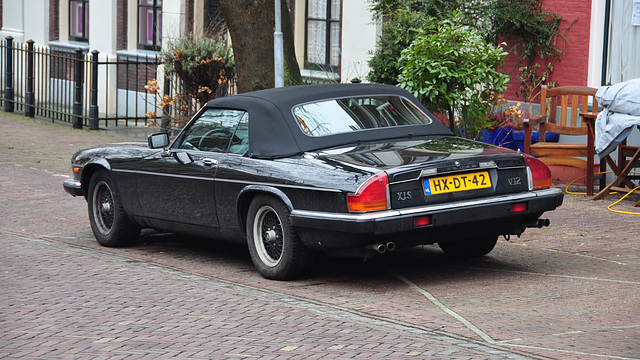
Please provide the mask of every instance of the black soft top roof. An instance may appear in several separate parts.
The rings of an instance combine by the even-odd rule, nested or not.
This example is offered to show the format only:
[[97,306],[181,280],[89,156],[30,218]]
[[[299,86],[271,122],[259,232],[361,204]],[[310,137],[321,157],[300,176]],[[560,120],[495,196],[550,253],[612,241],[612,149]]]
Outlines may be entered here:
[[359,142],[427,135],[451,135],[450,131],[436,120],[431,125],[416,125],[373,129],[318,137],[309,136],[302,132],[295,120],[292,108],[298,105],[325,99],[379,95],[385,96],[394,95],[405,97],[426,114],[431,115],[414,96],[405,90],[394,86],[378,84],[328,84],[324,85],[303,85],[264,90],[215,99],[208,102],[206,107],[215,108],[227,108],[249,111],[249,155],[253,157],[270,158],[289,156],[309,151],[314,151]]

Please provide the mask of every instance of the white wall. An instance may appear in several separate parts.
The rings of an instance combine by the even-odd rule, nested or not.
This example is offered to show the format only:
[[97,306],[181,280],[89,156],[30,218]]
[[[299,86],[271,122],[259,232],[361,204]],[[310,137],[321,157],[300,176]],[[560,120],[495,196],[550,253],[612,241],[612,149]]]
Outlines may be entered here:
[[185,0],[175,0],[173,1],[163,1],[162,24],[162,43],[163,49],[169,41],[170,42],[178,38],[183,34],[184,30],[186,16],[185,11]]
[[355,77],[364,80],[370,69],[368,65],[368,60],[372,57],[369,53],[375,50],[378,37],[381,32],[381,22],[372,20],[372,14],[369,10],[370,5],[367,0],[343,0],[342,21],[341,67],[341,82],[348,82]]
[[89,39],[90,51],[97,49],[102,55],[107,54],[113,57],[116,53],[117,27],[117,1],[113,0],[106,1],[91,1],[89,4]]
[[23,43],[29,40],[34,40],[37,45],[43,45],[48,41],[49,33],[49,1],[45,0],[6,0],[2,2],[2,16],[3,25],[0,31],[0,37],[3,39],[8,36],[12,36],[15,43]]
[[45,0],[24,0],[24,40],[34,40],[36,44],[46,44],[49,39],[49,1]]
[[2,4],[3,9],[2,10],[3,24],[0,35],[3,39],[8,36],[12,36],[15,42],[24,42],[24,0],[12,0],[8,1],[4,0]]

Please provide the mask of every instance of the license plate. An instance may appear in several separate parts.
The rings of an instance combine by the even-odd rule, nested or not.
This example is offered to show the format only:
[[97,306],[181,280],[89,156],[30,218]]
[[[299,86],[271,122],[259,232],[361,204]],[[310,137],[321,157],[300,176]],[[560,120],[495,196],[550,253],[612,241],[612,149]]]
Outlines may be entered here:
[[491,187],[491,181],[487,171],[471,173],[424,179],[423,180],[423,184],[425,195],[430,195],[446,193],[479,189]]

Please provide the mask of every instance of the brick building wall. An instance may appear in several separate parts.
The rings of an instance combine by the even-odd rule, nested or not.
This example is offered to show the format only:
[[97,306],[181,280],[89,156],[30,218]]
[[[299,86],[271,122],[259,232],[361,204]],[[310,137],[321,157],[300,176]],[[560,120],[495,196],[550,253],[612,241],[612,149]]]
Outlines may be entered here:
[[56,41],[60,39],[59,32],[59,23],[60,19],[59,10],[60,6],[59,5],[59,0],[50,0],[49,5],[49,41]]
[[55,50],[53,49],[48,52],[52,55],[49,59],[49,70],[51,78],[70,81],[74,81],[76,72],[75,63],[76,65],[75,57],[75,53],[70,51]]
[[[561,57],[560,61],[554,61],[554,70],[550,79],[557,82],[559,86],[566,86],[571,85],[586,86],[588,82],[588,62],[590,31],[591,11],[591,1],[579,0],[542,0],[543,5],[549,10],[557,13],[564,19],[560,26],[563,31],[573,20],[577,18],[577,22],[573,24],[566,36],[567,40],[565,49],[565,55]],[[516,96],[515,92],[519,89],[519,85],[516,79],[517,73],[517,69],[510,75],[512,77],[509,88],[505,93],[506,99],[522,101],[523,99],[521,95]],[[507,59],[505,66],[505,70],[510,70],[514,67],[515,61],[515,57],[511,55]],[[562,48],[562,41],[558,38],[558,45]]]
[[125,89],[131,91],[146,93],[146,89],[144,87],[149,80],[156,79],[158,75],[157,70],[157,63],[140,63],[128,61],[121,59],[118,59],[117,72],[117,89]]
[[128,32],[128,21],[127,23],[128,15],[128,8],[126,0],[118,0],[117,5],[117,31],[116,46],[117,50],[123,50],[127,49],[128,43],[128,38],[127,40]]

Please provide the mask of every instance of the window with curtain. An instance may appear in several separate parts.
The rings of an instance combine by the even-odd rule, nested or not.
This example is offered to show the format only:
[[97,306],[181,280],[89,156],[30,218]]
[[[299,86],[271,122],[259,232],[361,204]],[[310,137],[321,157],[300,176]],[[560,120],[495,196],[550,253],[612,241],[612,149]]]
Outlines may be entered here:
[[89,18],[89,13],[88,9],[89,7],[88,0],[69,0],[69,39],[76,41],[88,42]]
[[634,4],[639,2],[638,1],[610,1],[610,11],[607,56],[605,60],[605,75],[603,79],[603,85],[615,84],[621,82],[640,77],[640,51],[637,50],[640,46],[640,27],[633,24]]
[[306,29],[305,67],[316,70],[336,72],[339,70],[340,62],[341,17],[341,0],[307,0]]
[[161,47],[162,33],[162,0],[138,0],[138,48],[143,49],[159,51]]

